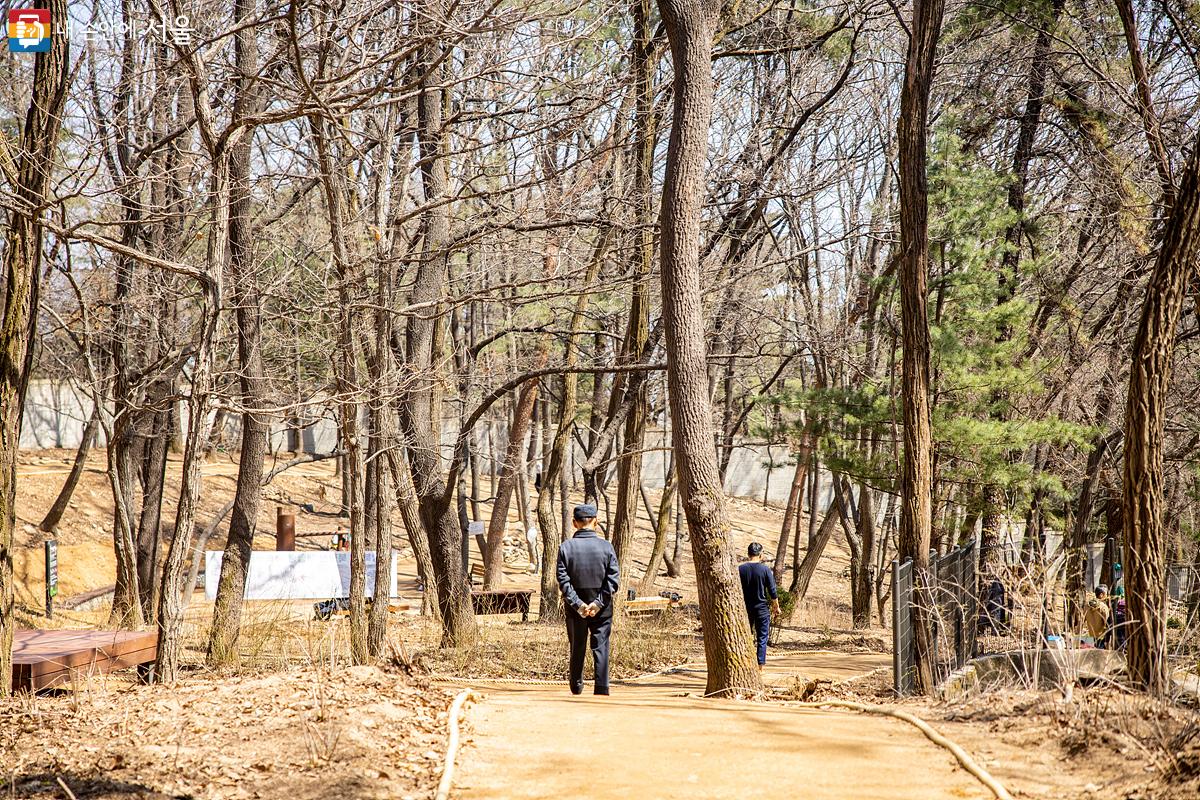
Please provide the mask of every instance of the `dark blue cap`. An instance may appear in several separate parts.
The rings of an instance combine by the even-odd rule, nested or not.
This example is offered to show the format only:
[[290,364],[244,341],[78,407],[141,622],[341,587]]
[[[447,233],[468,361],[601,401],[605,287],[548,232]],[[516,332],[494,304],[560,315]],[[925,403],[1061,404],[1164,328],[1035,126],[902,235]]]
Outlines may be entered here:
[[586,521],[595,519],[598,516],[597,507],[591,504],[582,504],[574,507],[573,518],[577,521]]

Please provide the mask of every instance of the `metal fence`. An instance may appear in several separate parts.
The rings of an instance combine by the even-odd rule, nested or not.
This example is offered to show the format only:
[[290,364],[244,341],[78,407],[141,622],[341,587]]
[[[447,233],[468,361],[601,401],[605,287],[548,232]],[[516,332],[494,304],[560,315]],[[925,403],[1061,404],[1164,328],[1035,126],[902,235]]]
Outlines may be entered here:
[[[928,611],[931,626],[935,681],[940,682],[954,670],[960,668],[975,654],[978,619],[978,600],[976,594],[975,543],[969,543],[941,557],[931,556],[928,576],[930,603]],[[894,688],[897,695],[912,694],[916,683],[916,657],[914,615],[919,596],[915,589],[915,571],[911,561],[892,561],[893,633],[893,668]]]
[[910,559],[902,563],[897,560],[892,560],[893,634],[893,673],[895,693],[899,696],[911,694],[915,688],[915,641],[912,617],[913,577],[913,565]]

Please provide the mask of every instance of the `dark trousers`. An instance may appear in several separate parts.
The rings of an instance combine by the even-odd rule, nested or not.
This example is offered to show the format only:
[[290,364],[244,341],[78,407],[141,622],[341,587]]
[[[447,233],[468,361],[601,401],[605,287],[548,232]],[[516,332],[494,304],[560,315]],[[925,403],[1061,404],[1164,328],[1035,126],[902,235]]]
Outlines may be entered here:
[[609,639],[612,623],[611,606],[598,616],[584,619],[572,608],[567,607],[565,613],[570,655],[570,687],[573,694],[581,694],[583,687],[583,670],[586,652],[590,643],[594,667],[594,693],[600,695],[609,695]]
[[757,661],[760,666],[765,665],[771,617],[769,609],[747,609],[752,631],[756,639],[757,651]]

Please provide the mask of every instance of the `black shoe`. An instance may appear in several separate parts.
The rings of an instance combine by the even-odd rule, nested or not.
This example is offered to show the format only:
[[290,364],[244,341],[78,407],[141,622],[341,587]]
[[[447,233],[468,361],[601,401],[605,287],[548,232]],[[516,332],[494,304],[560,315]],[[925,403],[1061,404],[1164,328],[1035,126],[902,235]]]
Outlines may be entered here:
[[604,696],[608,696],[610,693],[608,687],[596,687],[594,690],[594,695]]
[[583,690],[582,686],[575,687],[573,684],[570,688],[572,695],[581,695]]

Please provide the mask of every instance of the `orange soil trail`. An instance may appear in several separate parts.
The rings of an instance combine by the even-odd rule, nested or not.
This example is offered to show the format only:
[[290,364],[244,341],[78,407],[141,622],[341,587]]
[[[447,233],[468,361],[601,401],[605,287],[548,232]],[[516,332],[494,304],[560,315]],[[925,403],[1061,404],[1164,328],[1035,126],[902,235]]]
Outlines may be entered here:
[[[556,798],[587,800],[698,800],[712,798],[779,798],[813,800],[941,800],[945,798],[990,798],[988,791],[959,767],[949,753],[927,741],[917,729],[900,721],[836,711],[790,709],[774,704],[701,699],[705,677],[702,665],[689,665],[678,672],[614,685],[610,698],[572,697],[564,686],[519,686],[480,682],[474,687],[487,696],[468,712],[472,743],[462,752],[453,795],[464,800]],[[840,679],[889,665],[888,655],[796,652],[771,661],[765,676],[768,683],[781,683],[796,674]]]

